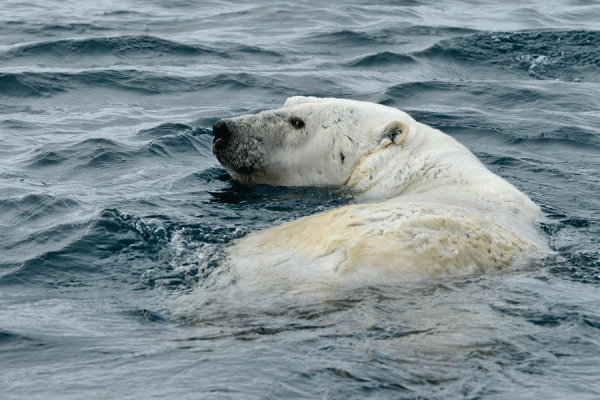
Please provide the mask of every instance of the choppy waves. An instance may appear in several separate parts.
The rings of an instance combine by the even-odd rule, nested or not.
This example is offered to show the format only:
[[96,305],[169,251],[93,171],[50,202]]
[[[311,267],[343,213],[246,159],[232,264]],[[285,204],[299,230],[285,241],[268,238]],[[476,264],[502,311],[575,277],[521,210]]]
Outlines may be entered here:
[[[488,134],[488,141],[510,148],[528,146],[549,151],[557,147],[571,155],[576,152],[595,154],[600,145],[594,114],[600,109],[596,93],[568,85],[557,95],[556,86],[528,85],[524,81],[542,81],[572,83],[598,82],[600,33],[588,31],[479,32],[471,29],[414,26],[366,32],[341,30],[326,33],[308,33],[295,39],[289,52],[261,46],[228,42],[193,44],[147,35],[133,35],[52,40],[9,46],[0,52],[0,58],[11,72],[0,72],[0,98],[5,102],[15,99],[59,98],[66,93],[83,93],[100,89],[146,96],[229,94],[234,97],[244,93],[263,93],[280,98],[296,93],[346,95],[349,83],[341,83],[339,76],[351,84],[374,75],[381,89],[366,97],[381,103],[408,109],[415,117],[467,141]],[[46,144],[29,149],[19,156],[17,165],[27,177],[48,182],[95,179],[105,188],[122,179],[124,188],[134,180],[148,178],[142,171],[158,159],[205,162],[210,159],[210,123],[222,115],[215,115],[205,119],[206,127],[194,128],[192,122],[166,122],[134,132],[126,139],[90,137],[68,143]],[[3,224],[9,227],[58,218],[90,208],[86,197],[34,193],[2,199]],[[195,173],[180,174],[165,185],[170,189],[208,188],[210,200],[218,204],[259,203],[278,195],[273,188],[264,194],[237,186],[214,164]],[[6,237],[5,251],[11,254],[9,266],[26,265],[32,260],[19,260],[19,254],[34,244],[48,245],[48,252],[78,252],[81,233],[97,223],[88,222],[54,226],[16,241]],[[474,152],[499,173],[511,168],[533,173],[543,169],[544,157],[509,156],[482,149]],[[316,73],[308,68],[301,50],[315,47],[328,49],[323,60],[310,65],[328,68]],[[399,51],[410,37],[445,36],[423,50]],[[287,203],[280,210],[300,209],[298,216],[313,209],[305,203],[289,202],[290,191],[286,191]],[[531,117],[531,111],[546,113],[553,125],[545,129],[536,129],[537,117]],[[578,112],[578,127],[565,122],[564,108]],[[10,129],[28,129],[26,122],[6,119],[2,122]],[[580,176],[591,194],[598,182],[592,175]],[[34,110],[2,104],[3,110],[30,115]],[[462,109],[457,115],[450,109],[457,101],[464,105],[476,104],[478,108]],[[425,108],[434,97],[438,107],[448,107],[441,112]],[[421,80],[403,81],[402,73],[417,74]],[[215,66],[223,64],[237,72],[215,72]],[[165,203],[164,199],[147,200],[150,207]],[[567,184],[570,178],[563,172],[556,177]],[[523,175],[512,172],[512,179],[527,181]],[[260,71],[253,68],[258,60],[261,64]],[[560,217],[565,224],[573,218]],[[202,225],[195,232],[209,229]],[[458,74],[462,79],[447,79]],[[507,82],[498,84],[501,75]],[[232,187],[219,188],[225,182]],[[300,61],[295,68],[290,61]],[[270,208],[277,202],[269,199]],[[440,76],[429,76],[431,70]],[[293,196],[306,196],[306,191]],[[33,257],[38,266],[41,259]]]
[[[211,88],[238,90],[261,87],[282,93],[305,92],[301,80],[284,82],[271,75],[278,75],[283,64],[287,65],[296,58],[302,61],[302,55],[286,56],[279,52],[257,46],[222,44],[218,45],[186,44],[151,36],[120,36],[77,39],[65,39],[14,46],[0,53],[0,59],[8,66],[14,66],[15,72],[0,72],[0,89],[2,97],[48,97],[71,91],[100,87],[110,89],[128,91],[144,95],[175,94],[185,92],[199,92]],[[600,40],[599,32],[576,31],[554,32],[492,33],[481,32],[456,36],[451,39],[445,39],[421,51],[401,52],[386,50],[368,53],[367,48],[393,47],[397,37],[406,32],[387,33],[379,36],[347,31],[340,31],[332,34],[310,35],[297,43],[297,47],[304,48],[314,45],[343,47],[352,42],[354,49],[364,47],[365,54],[347,59],[343,53],[336,57],[328,57],[330,67],[336,69],[348,67],[362,71],[371,70],[380,72],[390,70],[416,71],[424,69],[461,71],[458,76],[475,79],[500,67],[506,75],[515,77],[572,82],[599,82],[600,52],[597,45]],[[191,63],[207,66],[206,71],[194,76],[173,68],[187,66]],[[237,64],[238,73],[211,73],[218,64]],[[259,74],[243,66],[259,60],[265,73]],[[40,65],[36,68],[15,67],[24,63]],[[155,67],[140,69],[145,64]],[[156,66],[162,66],[163,71],[156,70]]]
[[[0,244],[0,353],[6,361],[0,391],[10,397],[36,397],[43,386],[46,398],[113,397],[114,381],[120,383],[122,397],[138,398],[141,390],[162,397],[387,398],[541,397],[599,397],[595,386],[599,360],[597,290],[600,279],[600,176],[598,172],[600,92],[600,34],[596,29],[600,9],[592,4],[554,4],[537,7],[506,3],[470,8],[457,1],[438,6],[421,1],[329,5],[303,2],[279,6],[256,3],[192,2],[78,2],[77,9],[52,1],[0,4]],[[378,102],[405,110],[417,119],[447,132],[470,148],[484,164],[528,194],[545,212],[543,227],[557,256],[543,264],[497,276],[480,276],[348,290],[334,287],[304,295],[241,292],[239,281],[221,265],[223,247],[246,233],[352,202],[352,194],[340,189],[249,187],[233,182],[211,154],[212,124],[218,119],[281,106],[286,97],[298,94],[345,97]]]
[[493,65],[524,72],[530,76],[539,79],[554,79],[564,81],[583,81],[598,82],[599,76],[598,72],[600,64],[600,51],[597,45],[600,40],[600,32],[578,31],[556,32],[545,32],[499,33],[479,33],[439,44],[421,53],[424,57],[451,59],[461,62],[474,62]]
[[215,51],[199,45],[186,45],[150,36],[118,36],[114,37],[106,37],[79,39],[63,39],[55,41],[41,42],[16,46],[5,52],[0,59],[9,62],[16,59],[31,58],[41,58],[46,62],[50,59],[64,60],[73,57],[100,57],[111,55],[117,58],[132,57],[136,58],[153,57],[162,57],[175,55],[180,57],[189,56],[216,55]]

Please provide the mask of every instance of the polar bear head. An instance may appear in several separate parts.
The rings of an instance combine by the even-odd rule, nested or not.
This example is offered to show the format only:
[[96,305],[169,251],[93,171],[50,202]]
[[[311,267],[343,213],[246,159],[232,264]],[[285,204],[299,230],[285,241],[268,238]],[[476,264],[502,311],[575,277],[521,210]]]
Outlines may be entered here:
[[353,169],[361,158],[379,148],[401,143],[415,122],[405,112],[378,104],[340,99],[296,96],[288,99],[283,108],[219,121],[213,125],[212,152],[234,179],[246,184],[265,184],[285,186],[323,186],[336,187],[343,186],[349,179]]

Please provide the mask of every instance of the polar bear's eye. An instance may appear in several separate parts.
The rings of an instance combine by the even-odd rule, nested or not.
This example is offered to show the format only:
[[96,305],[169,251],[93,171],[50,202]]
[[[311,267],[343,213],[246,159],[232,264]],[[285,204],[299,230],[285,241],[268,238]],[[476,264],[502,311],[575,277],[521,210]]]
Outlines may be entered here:
[[303,120],[297,117],[292,117],[290,120],[290,122],[293,128],[295,129],[299,129],[303,128],[305,124]]

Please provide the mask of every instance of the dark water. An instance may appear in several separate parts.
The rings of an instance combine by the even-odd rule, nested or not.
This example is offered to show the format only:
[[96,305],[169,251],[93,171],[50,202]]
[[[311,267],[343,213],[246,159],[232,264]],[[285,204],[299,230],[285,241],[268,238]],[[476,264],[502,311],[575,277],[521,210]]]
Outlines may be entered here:
[[[341,5],[310,1],[288,3],[203,1],[8,1],[0,3],[0,393],[1,399],[207,398],[439,399],[486,398],[596,399],[600,397],[600,56],[600,3],[591,0],[486,2],[472,1],[352,1]],[[423,122],[442,129],[466,145],[492,170],[507,179],[539,203],[548,217],[543,227],[557,256],[544,264],[502,275],[464,277],[291,296],[239,290],[239,282],[222,281],[217,266],[199,272],[194,266],[198,256],[218,258],[220,246],[247,232],[349,202],[344,191],[247,187],[232,182],[210,153],[211,125],[218,119],[280,106],[288,96],[298,94],[341,97],[377,102],[401,108]]]

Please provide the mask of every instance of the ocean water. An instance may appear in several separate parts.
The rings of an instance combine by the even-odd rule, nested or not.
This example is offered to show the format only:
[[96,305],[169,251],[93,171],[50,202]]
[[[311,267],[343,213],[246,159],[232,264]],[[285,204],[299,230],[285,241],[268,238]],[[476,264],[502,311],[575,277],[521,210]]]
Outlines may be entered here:
[[[514,399],[596,399],[600,397],[600,33],[600,2],[592,0],[455,1],[421,0],[352,1],[332,4],[309,0],[290,2],[242,1],[92,0],[3,0],[0,11],[0,399]],[[212,124],[219,119],[281,106],[287,97],[296,94],[339,97],[377,102],[405,110],[418,120],[439,128],[463,143],[491,169],[530,196],[546,213],[542,227],[556,256],[536,265],[500,274],[434,279],[289,296],[263,291],[241,291],[239,281],[221,279],[218,251],[236,236],[353,201],[345,191],[310,188],[247,187],[233,182],[211,154]],[[198,256],[213,260],[198,271]]]

